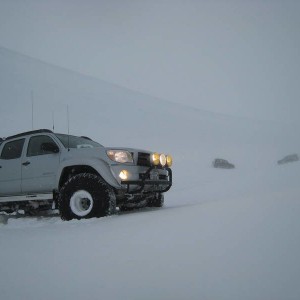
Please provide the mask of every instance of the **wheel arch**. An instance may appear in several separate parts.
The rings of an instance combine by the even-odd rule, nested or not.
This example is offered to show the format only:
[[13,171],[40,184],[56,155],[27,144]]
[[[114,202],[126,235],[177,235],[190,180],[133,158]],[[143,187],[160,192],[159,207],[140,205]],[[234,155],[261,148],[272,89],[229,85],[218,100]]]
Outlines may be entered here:
[[117,180],[109,165],[105,162],[101,160],[97,159],[83,159],[77,160],[68,160],[61,164],[57,174],[57,181],[56,186],[59,191],[60,189],[65,182],[71,177],[80,173],[89,173],[97,175],[102,178],[105,182],[114,188],[118,189],[120,188],[120,184]]
[[61,174],[59,180],[58,186],[59,190],[64,184],[66,182],[72,177],[78,174],[83,173],[88,173],[100,176],[103,180],[103,177],[92,167],[88,165],[78,165],[80,164],[77,165],[67,166],[62,169]]

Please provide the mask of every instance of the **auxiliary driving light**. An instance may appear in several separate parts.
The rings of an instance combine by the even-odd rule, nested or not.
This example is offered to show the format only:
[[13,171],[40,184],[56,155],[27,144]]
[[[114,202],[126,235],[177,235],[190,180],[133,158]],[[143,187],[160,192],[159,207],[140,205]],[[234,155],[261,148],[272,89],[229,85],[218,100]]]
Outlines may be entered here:
[[167,162],[166,155],[165,154],[161,154],[160,157],[160,162],[161,166],[165,167],[163,166],[165,166]]
[[153,165],[158,166],[160,162],[160,154],[158,153],[153,153],[151,156],[151,161]]
[[126,170],[122,170],[119,174],[120,179],[123,180],[127,180],[129,175],[129,172]]
[[173,159],[171,155],[167,155],[166,158],[166,162],[168,167],[171,167],[173,163]]

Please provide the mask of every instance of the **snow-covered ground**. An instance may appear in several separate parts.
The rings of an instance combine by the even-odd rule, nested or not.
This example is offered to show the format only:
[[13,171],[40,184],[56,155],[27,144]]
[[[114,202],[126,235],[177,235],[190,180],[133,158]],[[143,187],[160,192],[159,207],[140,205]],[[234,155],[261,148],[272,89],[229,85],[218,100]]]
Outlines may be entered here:
[[[52,128],[52,110],[55,114],[57,132],[66,132],[65,107],[69,103],[72,134],[88,135],[105,145],[118,146],[129,146],[167,152],[174,155],[174,186],[166,195],[166,206],[161,209],[146,209],[99,219],[64,222],[56,215],[33,217],[10,216],[5,224],[0,225],[0,298],[4,300],[39,299],[125,299],[135,300],[146,299],[231,299],[271,299],[300,299],[300,162],[278,166],[276,161],[286,155],[300,152],[299,130],[294,125],[232,117],[210,113],[156,99],[36,61],[0,48],[0,137],[31,129],[31,93],[33,89],[35,108],[35,126],[41,128]],[[216,157],[228,159],[236,165],[236,169],[230,170],[212,169],[211,162]]]

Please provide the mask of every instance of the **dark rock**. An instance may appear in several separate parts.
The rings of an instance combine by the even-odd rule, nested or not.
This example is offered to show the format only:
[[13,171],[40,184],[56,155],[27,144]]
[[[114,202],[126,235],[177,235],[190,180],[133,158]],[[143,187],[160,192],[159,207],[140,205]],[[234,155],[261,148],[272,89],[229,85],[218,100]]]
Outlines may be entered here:
[[229,163],[227,160],[218,158],[213,161],[213,167],[216,168],[231,169],[235,168],[234,164]]
[[299,161],[299,157],[298,154],[292,154],[285,156],[285,157],[277,162],[279,165],[282,164],[293,162]]

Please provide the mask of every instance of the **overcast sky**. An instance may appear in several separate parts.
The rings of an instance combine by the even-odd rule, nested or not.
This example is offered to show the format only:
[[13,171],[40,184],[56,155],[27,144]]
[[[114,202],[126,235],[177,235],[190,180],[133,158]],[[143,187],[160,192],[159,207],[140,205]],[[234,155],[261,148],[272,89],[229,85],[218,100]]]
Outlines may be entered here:
[[230,114],[270,119],[289,120],[297,120],[300,110],[300,73],[300,1],[215,1],[169,0],[163,1],[95,0],[0,0],[0,46],[5,47],[36,58],[136,90],[172,101],[184,103],[203,109]]

